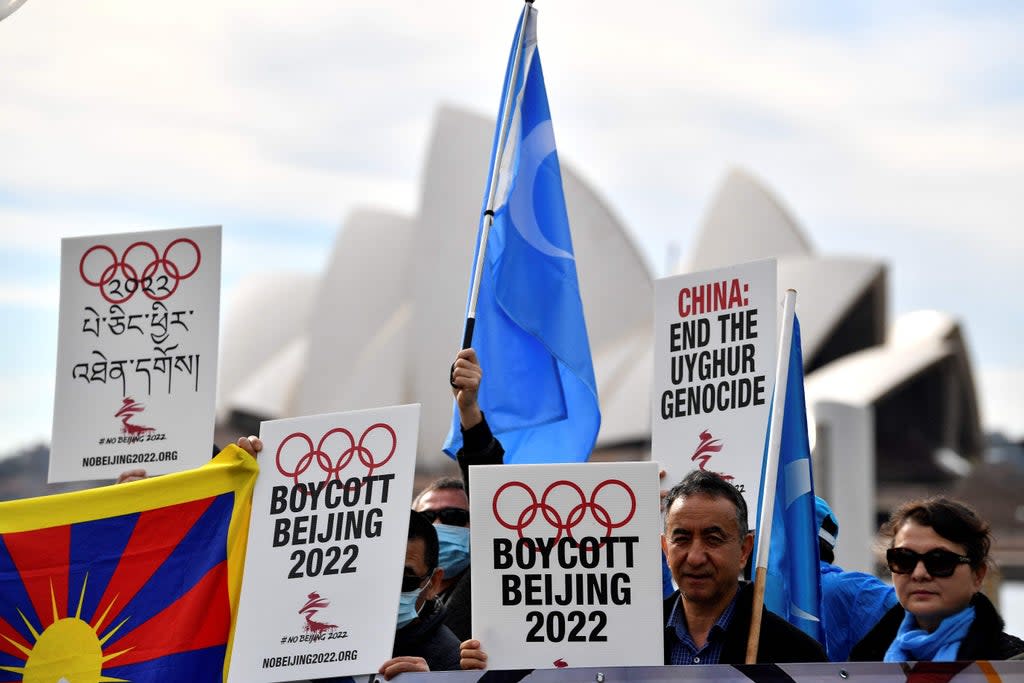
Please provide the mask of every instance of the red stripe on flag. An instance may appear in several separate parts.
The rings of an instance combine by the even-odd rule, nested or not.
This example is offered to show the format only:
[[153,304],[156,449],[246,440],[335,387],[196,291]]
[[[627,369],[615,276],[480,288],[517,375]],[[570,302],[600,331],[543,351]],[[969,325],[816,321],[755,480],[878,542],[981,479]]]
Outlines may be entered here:
[[54,604],[59,619],[67,616],[70,540],[70,526],[65,525],[44,529],[4,534],[4,539],[9,555],[19,574],[36,614],[36,618],[22,610],[37,629],[40,625],[44,629],[53,622]]
[[26,655],[3,637],[9,638],[29,650],[33,647],[9,624],[0,617],[0,637],[0,653],[9,654],[24,660]]
[[117,618],[123,608],[146,583],[174,550],[194,524],[212,503],[215,498],[208,498],[140,513],[138,520],[117,567],[99,603],[97,614],[101,614],[112,601],[116,601],[102,624],[92,624],[100,633]]
[[132,649],[124,654],[110,660],[108,667],[114,667],[148,661],[173,654],[226,644],[230,625],[230,610],[227,585],[227,562],[222,562],[213,568],[188,592],[161,612],[119,639],[103,648],[106,654]]

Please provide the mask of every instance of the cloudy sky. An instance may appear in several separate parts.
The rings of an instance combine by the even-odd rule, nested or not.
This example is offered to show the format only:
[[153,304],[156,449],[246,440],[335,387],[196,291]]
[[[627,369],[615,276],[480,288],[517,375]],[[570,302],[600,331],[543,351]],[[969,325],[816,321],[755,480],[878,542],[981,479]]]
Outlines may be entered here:
[[[947,310],[962,319],[980,387],[985,424],[1024,438],[1024,299],[1020,295],[1024,254],[1024,76],[1024,4],[1013,2],[857,3],[538,0],[540,45],[560,156],[582,172],[632,232],[656,276],[664,273],[669,244],[688,252],[713,192],[729,168],[740,165],[765,181],[788,205],[821,252],[877,256],[890,264],[890,315],[928,308]],[[0,380],[0,452],[48,437],[51,419],[58,301],[59,238],[72,235],[211,224],[224,225],[224,301],[245,271],[320,271],[343,218],[356,206],[374,206],[415,213],[418,178],[434,110],[444,102],[492,115],[520,3],[513,0],[431,3],[402,0],[245,0],[212,0],[159,3],[131,0],[29,0],[0,24]]]

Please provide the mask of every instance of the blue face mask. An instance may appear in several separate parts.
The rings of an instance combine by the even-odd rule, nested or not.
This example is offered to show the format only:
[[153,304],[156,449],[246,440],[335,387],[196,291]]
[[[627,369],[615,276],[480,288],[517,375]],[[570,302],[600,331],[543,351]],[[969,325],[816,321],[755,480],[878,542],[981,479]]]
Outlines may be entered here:
[[424,587],[420,587],[413,591],[405,592],[400,593],[400,598],[397,616],[397,627],[402,628],[414,620],[418,615],[418,611],[416,603]]
[[469,544],[470,538],[470,529],[466,527],[461,527],[437,523],[434,527],[437,533],[439,542],[439,565],[444,571],[444,575],[446,579],[452,578],[458,575],[468,567],[470,562]]

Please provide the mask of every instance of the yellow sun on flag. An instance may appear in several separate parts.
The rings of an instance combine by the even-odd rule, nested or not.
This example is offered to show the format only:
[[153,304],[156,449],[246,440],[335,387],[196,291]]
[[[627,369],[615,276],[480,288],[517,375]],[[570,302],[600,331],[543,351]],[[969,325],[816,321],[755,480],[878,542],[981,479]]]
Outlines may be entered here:
[[53,622],[39,634],[19,608],[18,613],[31,633],[34,641],[32,648],[27,648],[5,636],[1,636],[26,656],[25,665],[20,667],[0,666],[0,670],[23,674],[22,683],[50,683],[65,681],[76,683],[80,681],[113,682],[123,682],[127,679],[102,676],[102,669],[105,663],[125,653],[128,649],[108,654],[103,653],[103,646],[120,628],[128,619],[123,620],[101,639],[99,629],[117,598],[116,595],[92,626],[80,618],[88,576],[84,579],[75,615],[60,618],[51,581],[50,587]]

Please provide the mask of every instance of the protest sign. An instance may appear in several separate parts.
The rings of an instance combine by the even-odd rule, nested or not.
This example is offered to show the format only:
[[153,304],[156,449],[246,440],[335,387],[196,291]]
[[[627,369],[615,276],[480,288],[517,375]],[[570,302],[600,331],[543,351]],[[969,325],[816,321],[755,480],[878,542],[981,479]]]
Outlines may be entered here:
[[210,459],[213,439],[220,292],[221,230],[220,226],[62,239],[58,351],[52,436],[48,482],[113,478],[126,469],[143,468],[152,476],[196,467]]
[[776,261],[767,260],[660,279],[655,282],[654,379],[652,386],[652,456],[667,472],[666,487],[676,483],[692,469],[704,469],[721,474],[743,492],[751,509],[756,509],[760,474],[776,360],[778,303]]
[[264,422],[261,426],[261,472],[254,491],[244,577],[232,648],[228,681],[254,683],[370,673],[391,657],[404,562],[418,433],[419,405],[395,407]]
[[655,462],[475,466],[471,474],[472,630],[487,653],[489,669],[588,667],[610,665],[657,665],[663,662],[658,474]]

